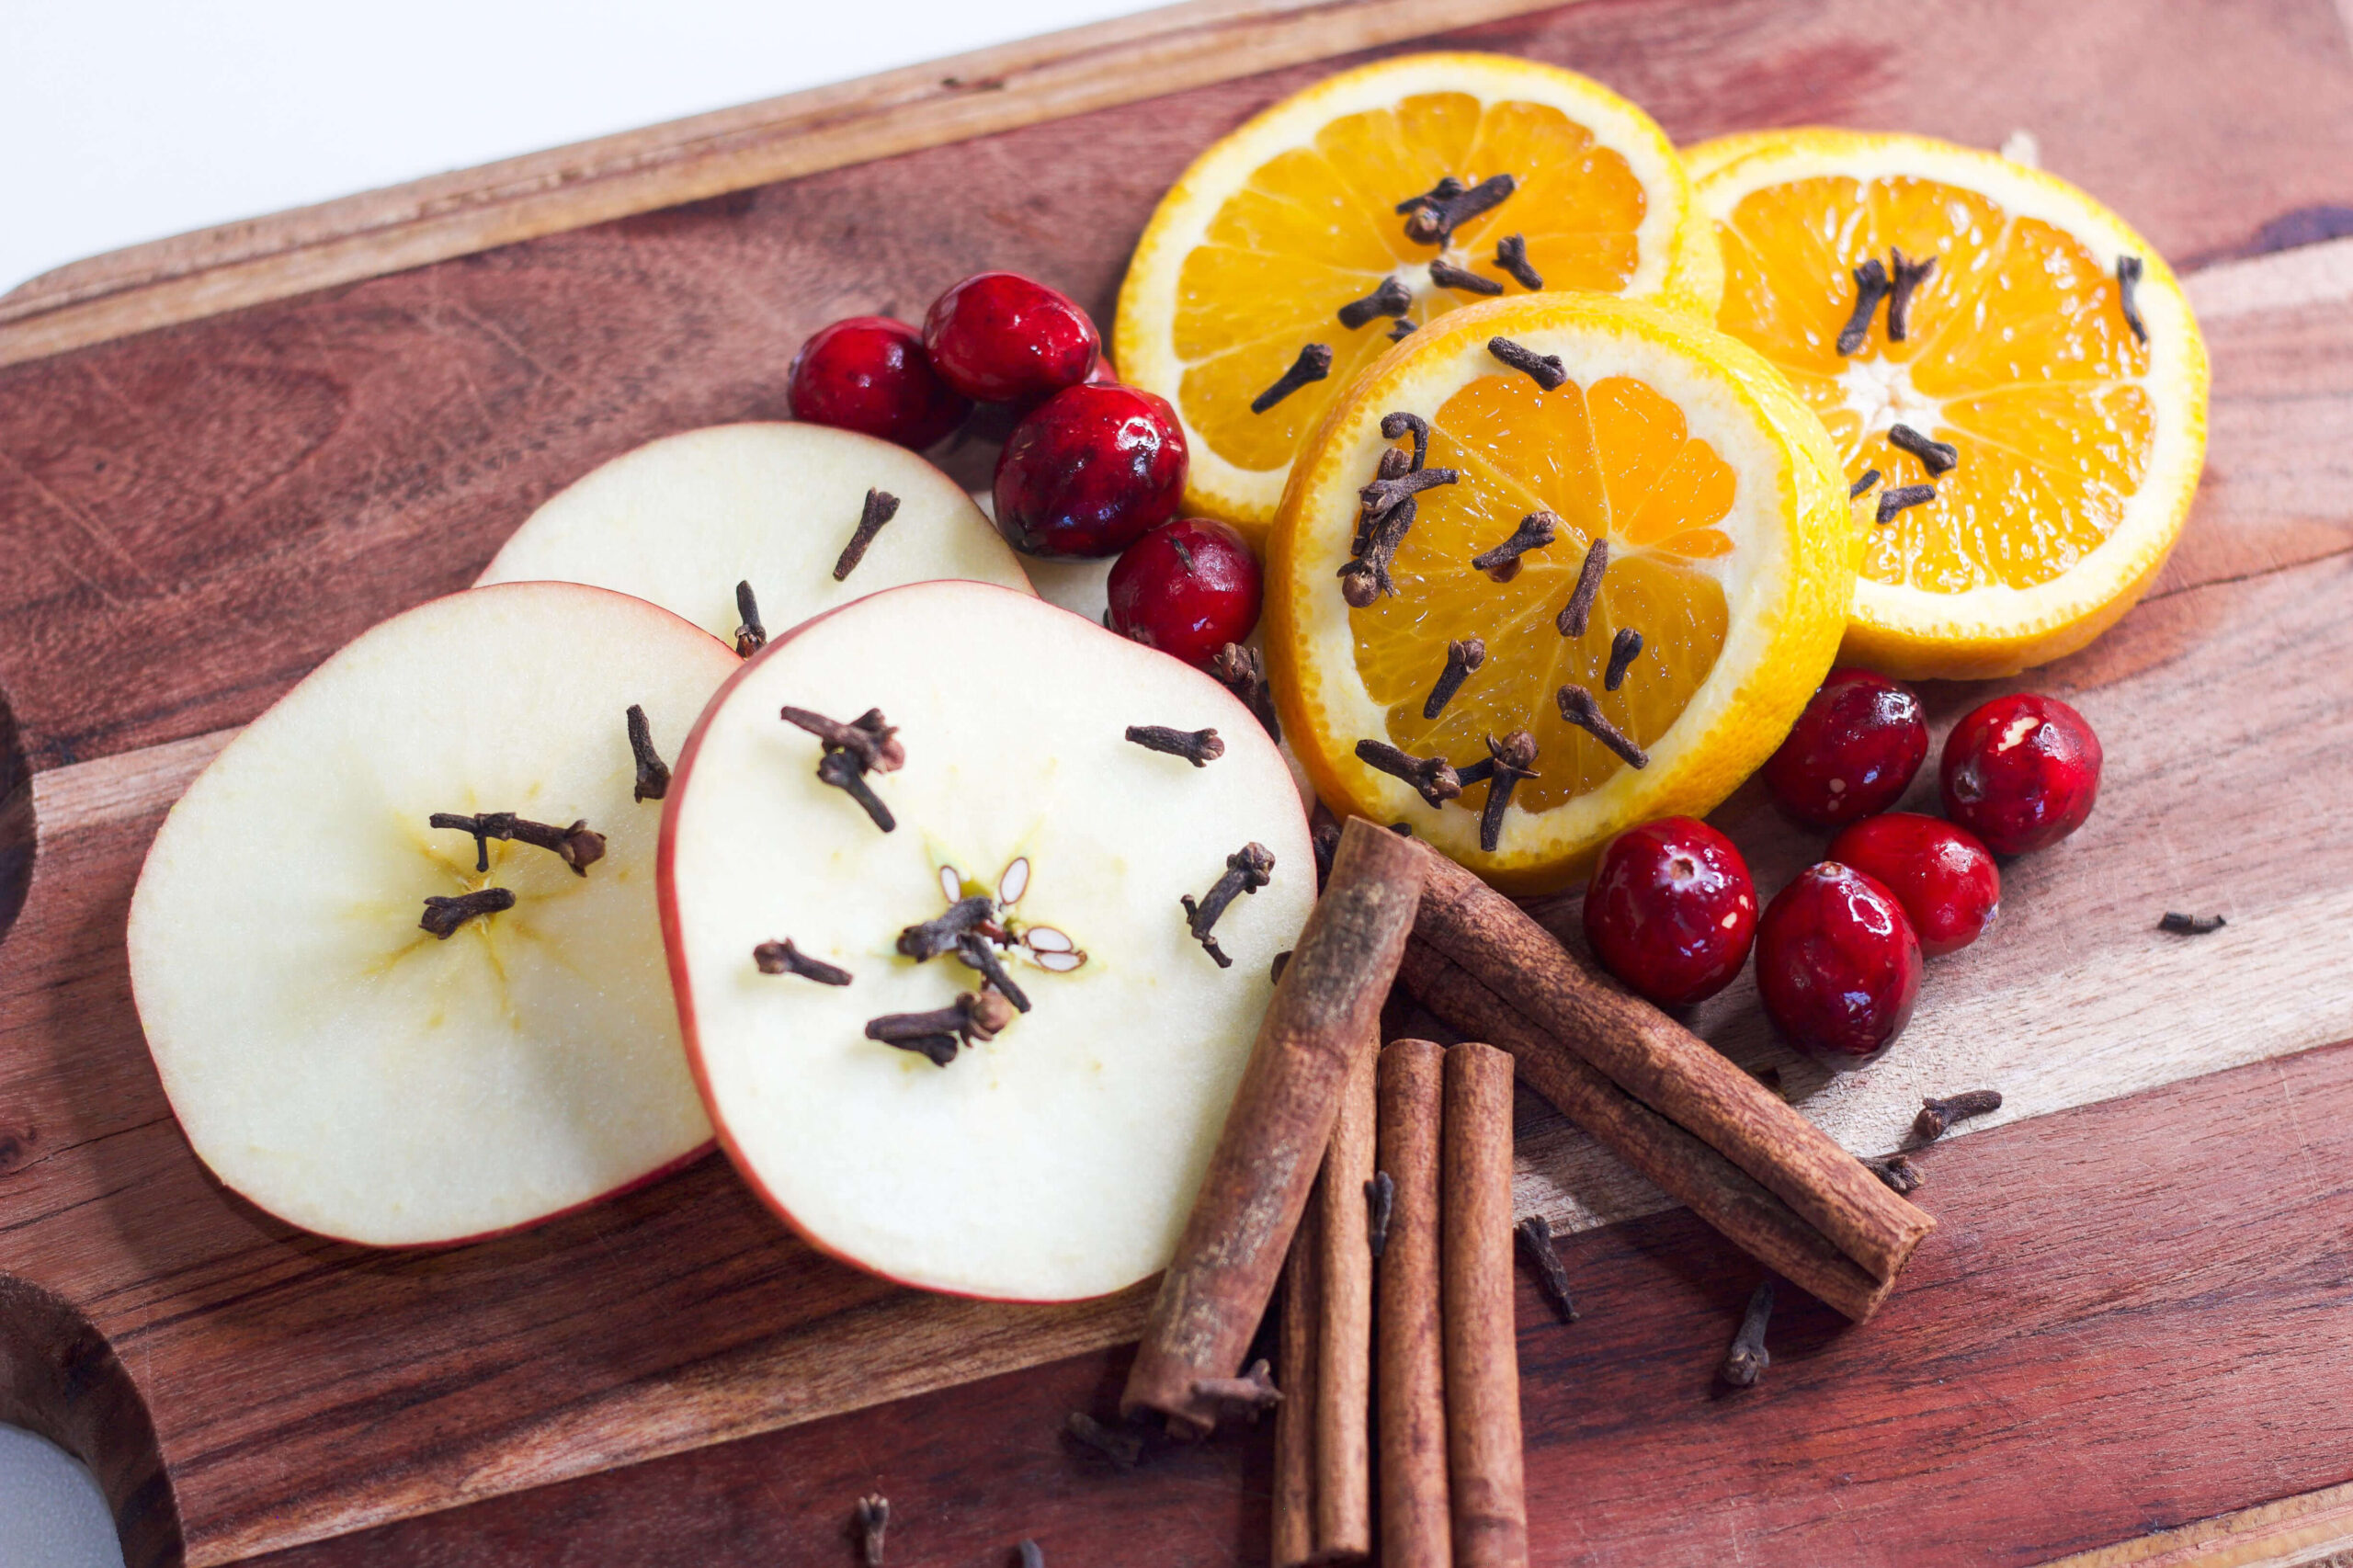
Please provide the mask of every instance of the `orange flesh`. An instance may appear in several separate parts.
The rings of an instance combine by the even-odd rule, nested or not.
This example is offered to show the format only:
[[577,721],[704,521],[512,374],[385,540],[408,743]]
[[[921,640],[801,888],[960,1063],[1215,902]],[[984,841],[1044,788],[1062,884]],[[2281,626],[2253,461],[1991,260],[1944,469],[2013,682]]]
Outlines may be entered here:
[[[1458,470],[1461,482],[1421,493],[1415,520],[1392,567],[1398,594],[1351,613],[1358,668],[1372,699],[1386,706],[1389,740],[1415,756],[1439,753],[1459,767],[1487,756],[1485,739],[1526,728],[1538,743],[1537,774],[1510,797],[1524,810],[1545,811],[1600,785],[1625,766],[1612,751],[1561,717],[1554,693],[1565,683],[1585,686],[1617,727],[1646,748],[1668,730],[1713,666],[1729,629],[1725,595],[1706,563],[1733,549],[1721,525],[1733,508],[1737,476],[1708,442],[1690,437],[1680,409],[1643,381],[1620,376],[1541,393],[1528,376],[1483,375],[1450,395],[1433,419],[1428,464]],[[1522,556],[1518,575],[1501,585],[1468,562],[1510,536],[1525,516],[1544,509],[1561,520],[1552,544]],[[1584,635],[1565,638],[1555,625],[1595,537],[1608,538],[1609,561]],[[1483,639],[1487,658],[1434,722],[1421,716],[1451,639]],[[1641,632],[1644,645],[1616,693],[1603,687],[1615,631],[1629,625]],[[1483,804],[1485,786],[1472,785],[1455,805],[1475,812]]]
[[[1190,427],[1228,462],[1260,472],[1281,468],[1357,372],[1392,347],[1387,316],[1350,332],[1336,317],[1340,307],[1371,293],[1392,273],[1417,282],[1438,256],[1522,291],[1493,261],[1497,240],[1518,233],[1547,288],[1619,291],[1638,267],[1636,234],[1647,197],[1621,154],[1596,144],[1589,131],[1555,108],[1511,99],[1485,107],[1468,94],[1429,94],[1336,119],[1319,131],[1313,147],[1290,150],[1262,165],[1220,210],[1180,269],[1174,346],[1187,366],[1177,398]],[[1519,185],[1505,202],[1461,226],[1445,251],[1408,241],[1396,205],[1450,175],[1468,181],[1509,172]],[[1249,403],[1285,372],[1310,341],[1334,349],[1332,371],[1259,415]],[[1406,316],[1419,324],[1471,300],[1442,291],[1416,301]]]
[[[1924,178],[1817,176],[1752,191],[1720,226],[1727,288],[1718,324],[1771,359],[1827,426],[1852,481],[1876,467],[1887,487],[1932,482],[1920,460],[1888,444],[1887,426],[1900,421],[1960,451],[1958,466],[1935,482],[1938,495],[1872,530],[1862,571],[1872,581],[1951,594],[1995,585],[2023,588],[2052,580],[2074,565],[2115,530],[2144,477],[2154,434],[2153,403],[2141,384],[2150,356],[2123,319],[2119,284],[2078,239],[2036,219],[2012,217],[1984,195]],[[1852,267],[1893,249],[1937,265],[1911,299],[1906,342],[1890,342],[1884,304],[1861,351],[1842,358],[1835,345],[1856,303]]]

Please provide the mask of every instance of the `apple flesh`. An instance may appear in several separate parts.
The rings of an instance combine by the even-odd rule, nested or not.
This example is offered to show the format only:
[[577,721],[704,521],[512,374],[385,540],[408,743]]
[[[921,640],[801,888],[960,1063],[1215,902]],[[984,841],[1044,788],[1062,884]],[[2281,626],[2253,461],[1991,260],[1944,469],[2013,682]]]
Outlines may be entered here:
[[[708,708],[681,760],[665,824],[660,871],[665,933],[689,1056],[722,1144],[761,1197],[817,1247],[893,1279],[950,1293],[1023,1301],[1078,1300],[1122,1289],[1166,1265],[1271,995],[1270,960],[1293,944],[1316,895],[1306,816],[1279,750],[1245,708],[1206,675],[1032,597],[978,584],[935,583],[892,589],[805,624],[744,666]],[[1002,937],[991,949],[1031,1005],[994,1035],[954,1049],[945,1062],[868,1037],[870,1019],[937,1009],[983,987],[982,975],[951,951],[919,962],[897,950],[901,931],[983,896]],[[877,707],[895,729],[904,765],[865,776],[896,823],[887,834],[843,790],[817,779],[821,741],[779,717],[788,704],[847,722]],[[1246,844],[1274,855],[1268,885],[1232,901],[1211,933],[1233,966],[1222,969],[1188,930],[1182,896],[1203,897]],[[1127,741],[1129,725],[1217,730],[1224,754],[1201,767]],[[849,972],[847,985],[761,971],[754,949],[790,938],[799,953]]]
[[[814,424],[769,422],[711,426],[657,439],[600,465],[541,506],[510,538],[478,580],[482,584],[529,580],[581,582],[650,600],[733,643],[742,622],[734,592],[739,582],[750,584],[767,632],[774,636],[819,612],[884,588],[935,578],[965,578],[1029,592],[1029,583],[1013,551],[961,486],[915,453],[869,436]],[[896,497],[899,506],[845,578],[833,574],[860,519],[870,489]]]
[[[472,590],[428,603],[372,629],[327,661],[238,735],[176,802],[150,850],[131,903],[128,937],[133,995],[165,1090],[196,1153],[224,1184],[292,1225],[352,1242],[388,1246],[448,1244],[525,1226],[656,1176],[702,1152],[711,1135],[682,1053],[660,937],[654,870],[662,805],[640,801],[625,710],[642,706],[656,749],[672,756],[710,693],[740,664],[732,648],[655,606],[593,587],[533,582]],[[483,872],[471,834],[427,825],[434,812],[510,812],[563,828],[581,819],[604,837],[603,854],[577,872],[556,853],[518,840],[487,840]],[[467,920],[444,940],[419,926],[427,896],[458,897],[486,886],[511,891],[514,907]]]

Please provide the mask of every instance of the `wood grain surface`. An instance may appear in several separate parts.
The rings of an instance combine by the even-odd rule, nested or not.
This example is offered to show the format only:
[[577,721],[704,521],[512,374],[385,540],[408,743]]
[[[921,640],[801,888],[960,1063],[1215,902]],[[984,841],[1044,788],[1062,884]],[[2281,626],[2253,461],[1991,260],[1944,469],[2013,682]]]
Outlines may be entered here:
[[[286,1231],[210,1183],[171,1122],[129,1006],[120,938],[131,881],[161,811],[222,737],[366,625],[471,579],[514,523],[578,473],[654,434],[781,411],[781,370],[802,335],[835,314],[919,308],[942,284],[983,265],[1036,271],[1107,314],[1127,249],[1162,188],[1209,138],[1331,67],[1315,63],[563,233],[0,369],[0,922],[21,886],[25,907],[0,944],[0,1267],[63,1293],[107,1335],[151,1403],[196,1563],[215,1563],[511,1493],[516,1496],[322,1548],[305,1560],[487,1562],[478,1540],[582,1562],[667,1560],[631,1519],[690,1525],[709,1561],[830,1561],[861,1477],[937,1477],[893,1530],[916,1561],[1002,1561],[1023,1507],[1065,1508],[1075,1562],[1222,1562],[1264,1539],[1250,1449],[1218,1446],[1131,1478],[1074,1469],[1051,1432],[1063,1406],[1116,1386],[1142,1297],[1047,1312],[915,1298],[814,1258],[782,1234],[717,1163],[529,1235],[439,1255],[374,1254]],[[1963,1136],[1928,1155],[1941,1231],[1871,1332],[1805,1327],[1755,1404],[1685,1419],[1623,1367],[1711,1366],[1751,1282],[1685,1214],[1654,1215],[1569,1243],[1580,1280],[1633,1306],[1582,1340],[1523,1327],[1538,1561],[2034,1562],[2345,1481],[2341,1139],[2353,1109],[2342,1052],[2169,1079],[2343,1036],[2351,887],[2335,833],[2348,800],[2353,517],[2341,449],[2353,422],[2353,274],[2337,245],[2261,254],[2341,232],[2353,207],[2353,56],[2328,0],[2266,0],[2218,15],[2188,0],[2103,0],[2075,6],[1593,0],[1446,37],[1584,68],[1647,105],[1677,137],[1812,119],[1915,129],[1984,144],[2030,129],[2048,165],[2109,199],[2193,279],[2216,369],[2211,464],[2189,533],[2152,599],[2099,644],[2033,682],[2080,701],[2109,741],[2109,789],[2090,827],[2060,852],[2013,865],[1996,937],[1939,967],[1891,1077],[1789,1084],[1855,1138],[1956,1069],[1999,1066],[2023,1113],[2139,1088],[2131,1097]],[[1617,1218],[1655,1201],[1582,1156],[1567,1129],[1524,1110],[1519,1201],[1563,1218]],[[1743,797],[1724,815],[1770,883],[1812,849]],[[2148,931],[2162,907],[2227,912],[2228,932],[2193,944]],[[1731,1001],[1702,1022],[1735,1056],[1772,1058]],[[878,1401],[1070,1356],[1045,1371],[846,1416]],[[1940,722],[1984,692],[1931,689]]]
[[[1722,1391],[1713,1375],[1757,1276],[1681,1210],[1588,1232],[1560,1244],[1584,1317],[1563,1326],[1523,1270],[1516,1299],[1533,1558],[1537,1564],[1712,1568],[1736,1563],[1881,1568],[2027,1568],[2087,1551],[2065,1568],[2283,1568],[2313,1562],[2347,1530],[2353,1429],[2342,1359],[2353,1325],[2353,1264],[2340,1240],[2353,1218],[2353,1044],[2281,1059],[1939,1145],[1920,1155],[1944,1245],[1923,1248],[1881,1319],[1859,1330],[1800,1296],[1783,1301],[1768,1334],[1774,1364],[1752,1391]],[[483,1568],[511,1562],[636,1567],[688,1560],[714,1568],[849,1563],[844,1529],[854,1497],[877,1489],[892,1498],[893,1561],[936,1568],[1006,1568],[1019,1536],[1039,1539],[1051,1564],[1263,1562],[1270,1438],[1244,1430],[1191,1449],[1158,1445],[1130,1472],[1056,1437],[1066,1408],[1109,1410],[1129,1356],[1119,1349],[267,1558],[267,1568]]]

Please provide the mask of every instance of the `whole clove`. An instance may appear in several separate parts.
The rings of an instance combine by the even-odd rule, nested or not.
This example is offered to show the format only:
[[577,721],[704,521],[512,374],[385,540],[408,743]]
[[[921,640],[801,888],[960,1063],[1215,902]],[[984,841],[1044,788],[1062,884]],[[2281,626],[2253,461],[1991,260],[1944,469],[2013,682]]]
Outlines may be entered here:
[[1459,472],[1452,468],[1415,466],[1400,475],[1381,477],[1360,489],[1360,505],[1378,518],[1423,492],[1459,482]]
[[1850,485],[1850,501],[1860,497],[1881,480],[1881,472],[1875,466],[1869,469]]
[[1892,287],[1885,265],[1876,257],[1870,257],[1851,271],[1858,291],[1852,314],[1836,340],[1836,352],[1843,357],[1851,356],[1860,350],[1868,340],[1871,323],[1880,302],[1889,292]]
[[1725,1383],[1736,1387],[1752,1387],[1772,1361],[1765,1344],[1766,1330],[1774,1305],[1775,1292],[1772,1279],[1768,1278],[1759,1284],[1750,1299],[1741,1325],[1725,1356],[1719,1375]]
[[2161,918],[2157,928],[2167,933],[2182,935],[2206,935],[2221,930],[2228,924],[2222,914],[2201,916],[2167,911]]
[[492,839],[520,842],[555,853],[578,875],[585,877],[587,867],[604,857],[606,836],[588,828],[585,820],[576,820],[565,828],[521,818],[512,812],[471,814],[434,812],[428,820],[432,828],[466,832],[474,837],[477,849],[476,873],[488,871],[487,842]]
[[1558,355],[1539,356],[1534,351],[1513,340],[1499,335],[1490,339],[1487,346],[1490,356],[1509,368],[1528,374],[1543,392],[1556,390],[1568,381],[1565,366]]
[[1144,1448],[1143,1438],[1139,1435],[1116,1429],[1097,1419],[1086,1412],[1073,1410],[1066,1415],[1063,1426],[1064,1433],[1078,1443],[1125,1468],[1132,1469],[1140,1462]]
[[949,1066],[963,1045],[992,1040],[1011,1023],[1016,1012],[1007,999],[992,993],[961,993],[952,1005],[928,1012],[886,1015],[868,1020],[864,1033],[868,1039],[925,1055],[939,1067]]
[[1982,1089],[1964,1092],[1946,1098],[1927,1097],[1913,1124],[1913,1131],[1924,1141],[1934,1141],[1942,1135],[1953,1122],[1997,1110],[2004,1102],[1999,1091]]
[[1394,1200],[1394,1181],[1386,1170],[1376,1170],[1374,1176],[1364,1184],[1369,1217],[1369,1247],[1374,1259],[1380,1258],[1385,1250]]
[[894,517],[902,504],[897,496],[870,487],[863,501],[860,518],[838,559],[832,574],[835,581],[843,581],[858,567],[881,528]]
[[1196,1379],[1192,1389],[1197,1397],[1222,1407],[1221,1415],[1240,1415],[1255,1423],[1259,1415],[1280,1404],[1283,1395],[1271,1378],[1269,1362],[1263,1358],[1254,1361],[1242,1376],[1233,1378]]
[[859,1497],[854,1510],[853,1523],[859,1539],[862,1568],[884,1568],[884,1540],[891,1508],[886,1498],[878,1494]]
[[1890,444],[1919,460],[1931,478],[1940,476],[1957,465],[1959,453],[1951,444],[1936,441],[1907,425],[1896,423],[1887,431]]
[[1491,736],[1486,739],[1490,753],[1484,770],[1488,786],[1481,820],[1480,842],[1483,851],[1493,853],[1498,846],[1505,814],[1512,794],[1520,781],[1536,776],[1532,766],[1537,756],[1537,744],[1527,730],[1514,731],[1500,743]]
[[892,772],[904,765],[904,747],[895,740],[896,727],[889,725],[879,709],[871,709],[846,725],[810,710],[788,705],[780,709],[781,719],[818,737],[826,752],[840,751],[853,755],[862,771]]
[[866,781],[863,768],[848,751],[828,751],[821,758],[815,774],[821,782],[841,790],[858,804],[878,829],[887,834],[895,830],[895,817]]
[[1315,825],[1311,831],[1311,842],[1316,862],[1319,892],[1329,878],[1342,831],[1338,823],[1327,820]]
[[2146,345],[2149,336],[2144,322],[2138,308],[2135,294],[2136,286],[2144,275],[2144,260],[2136,255],[2119,255],[2115,270],[2119,285],[2120,312],[2129,328],[2139,342]]
[[1540,291],[1544,289],[1543,279],[1529,261],[1524,235],[1515,233],[1499,240],[1494,264],[1530,291]]
[[512,909],[517,902],[512,891],[499,887],[486,887],[460,896],[425,896],[425,912],[418,926],[438,939],[446,940],[470,919]]
[[1483,665],[1485,657],[1485,647],[1483,639],[1467,639],[1449,642],[1446,663],[1424,705],[1423,713],[1426,721],[1436,720],[1470,676]]
[[1643,650],[1643,641],[1640,632],[1632,627],[1623,627],[1614,633],[1610,655],[1604,677],[1605,691],[1616,691],[1622,684],[1631,665]]
[[1901,250],[1891,247],[1892,277],[1889,288],[1887,320],[1888,337],[1893,342],[1905,342],[1908,330],[1908,310],[1914,292],[1935,271],[1938,257],[1931,256],[1919,262],[1907,262]]
[[1310,343],[1302,347],[1291,366],[1250,403],[1251,412],[1262,415],[1304,386],[1328,378],[1333,363],[1333,351],[1327,344]]
[[1030,1001],[1006,971],[994,946],[978,932],[967,931],[958,937],[956,949],[961,961],[983,976],[989,988],[1005,997],[1017,1012],[1026,1013],[1032,1009]]
[[[1397,592],[1390,567],[1417,517],[1417,503],[1409,495],[1379,514],[1365,551],[1338,569],[1343,599],[1351,608],[1368,608],[1379,598]],[[1450,472],[1427,470],[1419,472]]]
[[959,900],[941,915],[929,921],[904,927],[896,938],[895,949],[901,954],[920,962],[956,949],[962,937],[995,920],[995,901],[986,894],[974,894]]
[[[1380,426],[1383,438],[1393,441],[1410,433],[1414,442],[1412,455],[1404,472],[1418,472],[1426,467],[1430,431],[1427,421],[1408,411],[1399,410],[1384,415]],[[1385,474],[1381,477],[1396,477]]]
[[752,950],[757,971],[767,975],[792,974],[831,986],[847,986],[854,978],[848,971],[801,953],[790,938],[779,941],[762,942]]
[[1336,317],[1344,327],[1352,331],[1359,329],[1378,317],[1401,315],[1411,308],[1413,298],[1411,291],[1400,278],[1391,275],[1372,293],[1340,307]]
[[1445,246],[1460,225],[1498,205],[1517,190],[1517,180],[1510,174],[1498,174],[1470,187],[1452,176],[1446,176],[1428,192],[1399,203],[1395,210],[1406,217],[1404,233],[1415,244]]
[[1392,343],[1402,341],[1416,330],[1416,324],[1408,318],[1401,316],[1392,323],[1387,335]]
[[1509,537],[1497,545],[1472,558],[1472,568],[1485,572],[1497,583],[1507,583],[1518,574],[1524,563],[1518,558],[1529,551],[1548,546],[1556,539],[1560,521],[1552,512],[1540,510],[1526,516]]
[[1505,291],[1503,284],[1441,258],[1431,261],[1428,269],[1432,282],[1439,288],[1489,297],[1500,295]]
[[1232,960],[1215,941],[1211,931],[1234,898],[1269,885],[1276,858],[1263,846],[1252,841],[1226,858],[1226,869],[1198,903],[1189,893],[1180,898],[1189,932],[1222,969],[1231,967]]
[[1279,726],[1265,672],[1263,656],[1258,650],[1233,642],[1223,645],[1210,662],[1209,673],[1248,708],[1268,734],[1279,741],[1280,737]]
[[738,582],[735,590],[739,624],[734,639],[734,646],[739,657],[747,659],[766,643],[767,634],[760,617],[756,597],[749,581]]
[[1873,1175],[1898,1194],[1908,1195],[1926,1184],[1925,1174],[1904,1154],[1898,1153],[1881,1158],[1865,1159],[1861,1162]]
[[1877,506],[1875,520],[1880,526],[1889,523],[1903,510],[1933,500],[1937,494],[1933,485],[1923,483],[1892,487],[1882,492]]
[[1626,765],[1638,770],[1647,767],[1647,754],[1602,713],[1596,699],[1586,687],[1570,683],[1556,690],[1556,701],[1563,719],[1587,732],[1620,758]]
[[1355,756],[1370,767],[1406,782],[1434,809],[1461,794],[1462,786],[1455,770],[1441,755],[1417,758],[1385,742],[1369,736],[1356,743]]
[[1563,636],[1573,637],[1584,636],[1608,564],[1609,553],[1606,537],[1596,536],[1588,549],[1571,595],[1556,619],[1556,627]]
[[653,744],[648,718],[641,705],[631,705],[626,711],[627,731],[635,766],[633,798],[637,802],[665,798],[672,773]]
[[1124,739],[1154,752],[1183,757],[1198,768],[1223,756],[1224,744],[1214,728],[1185,731],[1165,726],[1128,726]]
[[1526,1217],[1515,1226],[1515,1236],[1521,1252],[1534,1268],[1542,1292],[1563,1324],[1574,1324],[1581,1315],[1572,1299],[1566,1268],[1558,1255],[1548,1221],[1541,1214]]

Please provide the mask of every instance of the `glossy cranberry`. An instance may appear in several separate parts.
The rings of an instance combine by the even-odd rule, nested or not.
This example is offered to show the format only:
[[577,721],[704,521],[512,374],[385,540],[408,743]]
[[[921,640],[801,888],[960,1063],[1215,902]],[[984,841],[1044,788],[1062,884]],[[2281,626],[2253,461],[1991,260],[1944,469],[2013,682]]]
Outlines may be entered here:
[[1849,1065],[1885,1048],[1905,1028],[1916,1000],[1923,962],[1920,944],[1900,902],[1889,889],[1870,875],[1836,861],[1823,861],[1804,870],[1768,905],[1757,929],[1756,969],[1760,995],[1768,1017],[1792,1043],[1823,1059]]
[[1940,762],[1941,796],[1947,816],[1976,835],[1995,854],[2017,855],[2051,846],[2083,824],[2096,802],[2103,760],[2101,744],[2082,714],[2063,700],[2029,693],[2018,693],[1990,700],[1962,718],[1948,737]]
[[1927,756],[1929,738],[1920,702],[1909,688],[1870,671],[1839,667],[1829,674],[1763,770],[1768,790],[1782,810],[1801,822],[1818,827],[1836,827],[1885,810],[1903,795]]
[[787,376],[792,413],[800,420],[860,432],[920,451],[952,432],[972,410],[970,401],[940,379],[929,361],[915,329],[893,319],[869,316],[843,319],[820,329],[802,345]]
[[1993,920],[1999,903],[1999,873],[1990,851],[1972,834],[1940,819],[1915,813],[1895,812],[1867,818],[1847,828],[1829,845],[1828,858],[1864,872],[1886,886],[1901,902],[1927,957],[1942,956],[1971,945]]
[[1063,389],[1022,418],[1004,447],[995,473],[994,494],[997,527],[1019,551],[1049,557],[1097,558],[1114,555],[1176,514],[1189,465],[1188,449],[1175,413],[1160,397],[1124,386],[1083,384]]
[[1606,847],[1586,892],[1584,927],[1594,954],[1609,971],[1631,988],[1662,1006],[1684,1006],[1718,993],[1736,976],[1749,953],[1758,916],[1754,884],[1745,859],[1727,837],[1700,820],[1672,816],[1621,833]]
[[1182,518],[1153,529],[1126,549],[1108,576],[1108,625],[1118,633],[1203,668],[1224,643],[1245,641],[1258,621],[1263,585],[1258,562],[1237,531],[1222,522]]
[[1098,359],[1101,337],[1085,311],[1063,293],[1014,272],[997,271],[977,274],[951,287],[931,306],[923,329],[923,343],[938,372],[959,392],[979,401],[1032,404],[1064,388],[1086,381]]

